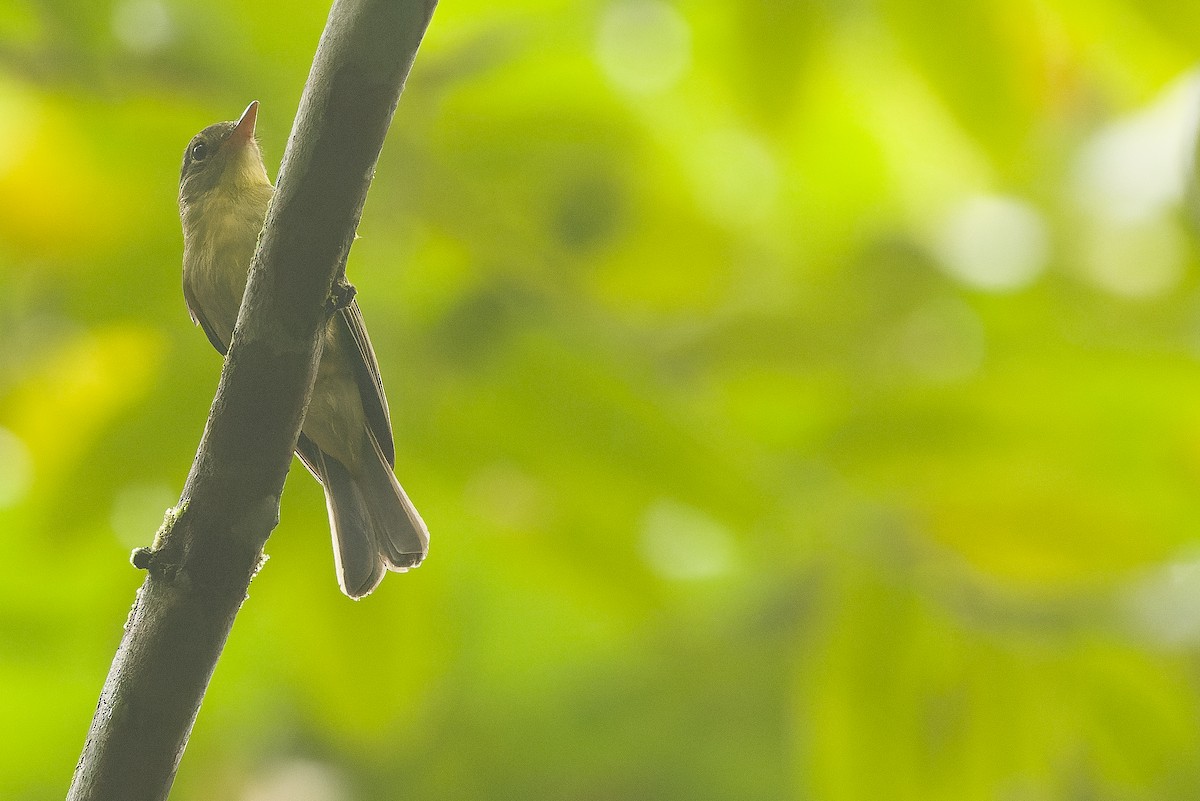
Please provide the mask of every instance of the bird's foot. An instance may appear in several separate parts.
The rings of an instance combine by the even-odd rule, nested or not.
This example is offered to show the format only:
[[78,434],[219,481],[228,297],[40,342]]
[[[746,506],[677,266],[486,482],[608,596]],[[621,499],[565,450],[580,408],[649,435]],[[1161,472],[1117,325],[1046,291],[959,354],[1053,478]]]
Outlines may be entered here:
[[341,277],[334,282],[327,300],[327,310],[331,315],[347,308],[353,301],[357,292],[356,288],[343,277]]

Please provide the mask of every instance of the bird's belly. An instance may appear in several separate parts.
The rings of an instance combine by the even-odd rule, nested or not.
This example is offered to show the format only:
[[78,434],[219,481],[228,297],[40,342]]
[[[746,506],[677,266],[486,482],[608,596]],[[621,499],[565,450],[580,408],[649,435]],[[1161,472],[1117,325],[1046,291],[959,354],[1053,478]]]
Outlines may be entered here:
[[184,279],[205,320],[222,342],[229,345],[245,288],[261,222],[261,216],[246,213],[234,205],[220,202],[220,197],[209,204],[193,226],[191,236],[185,236]]
[[202,305],[209,323],[223,342],[231,343],[233,329],[235,325],[246,283],[246,275],[245,271],[221,270],[209,270],[201,273],[193,284],[198,297],[203,297]]
[[353,472],[362,457],[362,450],[366,445],[366,420],[357,379],[345,350],[346,345],[336,334],[336,316],[327,326],[323,351],[303,428],[304,434],[323,450]]

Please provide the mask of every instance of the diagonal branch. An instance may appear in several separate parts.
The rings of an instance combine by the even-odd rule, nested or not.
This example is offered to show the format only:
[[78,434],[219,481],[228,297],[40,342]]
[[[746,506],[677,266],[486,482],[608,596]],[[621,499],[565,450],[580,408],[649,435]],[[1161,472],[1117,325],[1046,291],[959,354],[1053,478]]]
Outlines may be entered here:
[[281,167],[278,184],[256,252],[235,333],[206,427],[180,502],[150,550],[135,552],[135,563],[150,571],[138,593],[97,707],[68,796],[69,801],[148,801],[166,798],[210,678],[278,516],[280,496],[314,380],[332,287],[340,279],[382,144],[436,0],[335,0],[317,51]]

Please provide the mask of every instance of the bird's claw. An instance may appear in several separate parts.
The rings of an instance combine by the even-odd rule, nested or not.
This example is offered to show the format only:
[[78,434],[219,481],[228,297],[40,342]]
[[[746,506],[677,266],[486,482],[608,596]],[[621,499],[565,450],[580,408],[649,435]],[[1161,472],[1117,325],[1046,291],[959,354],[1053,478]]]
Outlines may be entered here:
[[330,294],[327,300],[327,308],[329,313],[333,314],[347,308],[353,301],[357,292],[356,288],[343,277],[336,280],[331,289]]

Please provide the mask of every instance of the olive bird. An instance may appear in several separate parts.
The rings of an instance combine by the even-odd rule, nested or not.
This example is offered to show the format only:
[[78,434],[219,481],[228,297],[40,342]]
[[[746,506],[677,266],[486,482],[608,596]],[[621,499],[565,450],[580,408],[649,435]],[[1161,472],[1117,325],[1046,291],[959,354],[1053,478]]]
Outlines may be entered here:
[[[357,301],[352,300],[330,318],[324,329],[322,354],[304,424],[296,448],[299,457],[324,488],[332,533],[336,572],[341,590],[355,600],[372,592],[388,570],[402,572],[421,563],[428,551],[428,528],[394,476],[394,447],[389,413],[377,362]],[[237,121],[221,122],[205,128],[190,141],[184,154],[180,178],[179,201],[184,239],[183,284],[185,300],[193,321],[201,327],[212,344],[224,356],[228,351],[256,245],[274,191],[255,134],[258,101],[252,102]]]

